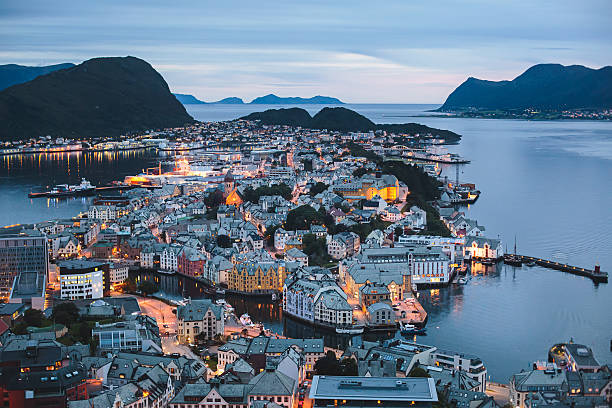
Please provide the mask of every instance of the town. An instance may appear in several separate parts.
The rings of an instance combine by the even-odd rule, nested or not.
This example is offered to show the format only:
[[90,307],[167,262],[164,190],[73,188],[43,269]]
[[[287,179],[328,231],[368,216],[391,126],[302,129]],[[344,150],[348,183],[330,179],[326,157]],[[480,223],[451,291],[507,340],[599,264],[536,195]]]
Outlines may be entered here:
[[[146,132],[89,144],[93,150],[154,148],[160,155],[157,165],[116,181],[112,189],[94,196],[87,211],[70,218],[0,228],[0,325],[2,402],[17,406],[222,408],[362,406],[485,407],[606,407],[612,400],[612,374],[609,366],[599,364],[589,346],[569,342],[552,345],[546,361],[525,362],[526,370],[491,383],[485,363],[478,356],[425,344],[428,314],[419,301],[419,290],[466,284],[472,273],[494,267],[508,255],[501,240],[487,235],[486,228],[461,210],[483,194],[473,184],[441,175],[441,166],[470,162],[445,152],[437,135],[399,134],[384,132],[333,132],[239,120],[230,122],[199,122],[188,127]],[[346,347],[328,343],[325,338],[291,338],[266,328],[246,313],[238,316],[226,295],[280,302],[284,317],[350,338]],[[205,289],[206,297],[173,299],[160,296],[158,281],[147,277],[175,276],[188,278]],[[80,141],[38,140],[26,149],[83,149]],[[397,336],[368,342],[361,333],[398,332]],[[12,155],[24,146],[6,147],[3,152]]]

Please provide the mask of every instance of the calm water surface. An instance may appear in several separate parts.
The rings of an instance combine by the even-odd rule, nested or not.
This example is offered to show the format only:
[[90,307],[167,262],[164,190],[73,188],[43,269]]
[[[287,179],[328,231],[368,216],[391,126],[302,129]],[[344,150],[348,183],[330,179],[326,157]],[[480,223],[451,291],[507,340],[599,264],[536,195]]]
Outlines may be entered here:
[[[516,235],[519,253],[548,258],[590,268],[597,262],[608,272],[612,272],[612,133],[612,123],[578,121],[542,122],[443,118],[439,117],[412,117],[437,106],[431,105],[344,105],[379,123],[416,122],[457,132],[463,136],[461,143],[448,148],[473,161],[460,167],[460,180],[475,183],[483,193],[476,204],[464,211],[486,227],[486,236],[502,238],[511,249]],[[483,359],[493,380],[506,382],[509,376],[535,360],[546,358],[547,348],[553,343],[570,339],[592,345],[600,363],[612,363],[612,290],[609,284],[596,286],[588,279],[541,268],[499,266],[476,271],[467,285],[420,292],[420,299],[429,313],[428,334],[416,341],[475,354]],[[29,200],[26,194],[52,184],[77,182],[82,176],[97,184],[123,178],[155,163],[155,157],[149,151],[126,155],[83,155],[0,158],[0,225],[40,221],[56,217],[68,217],[88,208],[87,198],[63,201]],[[230,298],[239,314],[246,312],[272,329],[293,336],[324,336],[328,345],[346,344],[347,338],[308,327],[284,318],[278,304]],[[280,106],[250,105],[193,105],[186,108],[198,120],[228,120],[256,111]],[[142,278],[158,279],[164,295],[174,297],[201,296],[201,289],[188,279],[150,275]],[[312,115],[323,107],[307,104],[306,108]],[[443,169],[450,178],[455,178],[455,167]]]

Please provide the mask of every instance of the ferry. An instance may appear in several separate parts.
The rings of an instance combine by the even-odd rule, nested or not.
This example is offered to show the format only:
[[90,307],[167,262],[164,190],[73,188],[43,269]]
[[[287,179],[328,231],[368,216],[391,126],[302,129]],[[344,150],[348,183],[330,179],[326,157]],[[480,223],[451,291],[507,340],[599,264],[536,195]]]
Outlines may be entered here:
[[61,197],[80,196],[84,196],[89,195],[95,193],[96,187],[90,183],[90,182],[83,178],[80,184],[76,185],[72,185],[64,184],[57,185],[51,190],[47,192],[37,193],[29,193],[28,198],[45,197],[49,197],[56,198]]
[[352,327],[336,327],[335,331],[339,334],[361,334],[365,331],[363,327],[354,326]]

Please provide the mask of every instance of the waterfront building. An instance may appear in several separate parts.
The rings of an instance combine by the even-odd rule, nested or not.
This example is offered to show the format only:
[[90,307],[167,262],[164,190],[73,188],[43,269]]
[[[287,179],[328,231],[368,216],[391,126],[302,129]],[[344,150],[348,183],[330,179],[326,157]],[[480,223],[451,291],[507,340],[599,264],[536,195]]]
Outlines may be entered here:
[[368,319],[368,324],[371,326],[396,326],[396,321],[395,312],[389,303],[379,302],[372,304],[366,308],[366,315]]
[[110,291],[110,269],[108,263],[85,260],[67,260],[58,264],[59,269],[60,293],[60,298],[69,300],[82,299],[98,299],[103,297],[105,292]]
[[598,372],[602,367],[597,361],[594,356],[592,349],[585,345],[573,343],[567,343],[562,346],[567,360],[566,366],[572,371],[576,371],[594,373]]
[[340,405],[351,407],[377,407],[381,406],[390,407],[404,407],[408,406],[423,407],[431,407],[433,403],[439,402],[434,380],[429,378],[379,377],[318,376],[314,376],[309,396],[313,401],[313,407],[326,407]]
[[206,266],[207,258],[202,252],[194,248],[185,246],[181,248],[177,257],[177,267],[178,273],[193,277],[198,277],[203,275]]
[[[347,301],[347,296],[338,285],[334,277],[325,270],[314,269],[313,273],[303,270],[299,270],[287,278],[283,287],[283,312],[312,323],[317,323],[332,327],[352,325],[352,310]],[[326,271],[323,273],[316,273],[319,271]]]
[[0,230],[0,300],[5,302],[9,299],[15,280],[22,272],[33,273],[38,275],[36,280],[42,282],[46,282],[48,274],[48,248],[46,236],[35,230],[26,230],[21,227],[15,227],[13,228],[4,228]]
[[497,239],[492,239],[479,236],[475,237],[471,236],[465,238],[464,253],[463,255],[465,259],[501,259],[504,255],[504,250],[501,241]]
[[465,238],[461,237],[448,237],[424,235],[403,235],[397,238],[397,245],[400,246],[412,247],[416,246],[435,247],[441,247],[444,254],[446,254],[449,258],[451,263],[455,265],[461,261],[463,257],[463,249],[465,242]]
[[225,322],[224,311],[222,307],[214,303],[209,299],[195,300],[190,300],[184,305],[177,306],[178,336],[178,340],[182,343],[196,343],[197,339],[206,340],[212,340],[219,335],[223,335]]
[[569,388],[566,373],[565,371],[551,367],[550,369],[542,370],[533,370],[519,373],[512,376],[509,383],[509,393],[510,403],[519,408],[526,408],[526,398],[532,393],[540,392],[554,395],[556,400],[560,400],[569,393]]
[[487,376],[487,370],[482,361],[479,357],[470,354],[442,349],[437,349],[431,354],[432,359],[429,365],[434,365],[453,370],[465,372],[468,377],[476,381],[481,385],[475,391],[486,392]]
[[109,265],[109,270],[110,280],[111,284],[116,284],[124,282],[128,277],[128,272],[129,268],[127,264],[113,263],[112,261]]
[[368,282],[359,288],[359,303],[362,308],[366,308],[375,303],[381,302],[386,303],[391,303],[391,293],[386,285],[373,282]]
[[269,263],[265,262],[246,262],[244,263],[237,263],[228,274],[227,279],[227,285],[230,290],[248,294],[269,294],[282,291],[283,285],[286,275],[285,264],[278,262]]

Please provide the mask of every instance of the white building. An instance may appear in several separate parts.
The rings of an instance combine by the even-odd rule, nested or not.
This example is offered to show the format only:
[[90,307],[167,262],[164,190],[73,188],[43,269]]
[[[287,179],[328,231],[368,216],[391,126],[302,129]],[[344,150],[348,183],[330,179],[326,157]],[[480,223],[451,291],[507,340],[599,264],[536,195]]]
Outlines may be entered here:
[[97,262],[81,260],[71,260],[59,263],[60,294],[60,298],[72,300],[79,299],[97,299],[103,297],[104,287],[104,268],[108,268],[107,264]]
[[160,255],[160,269],[165,271],[178,272],[178,255],[181,249],[181,247],[177,245],[167,245],[163,250]]
[[353,255],[359,251],[360,247],[360,239],[358,235],[353,232],[343,232],[332,236],[327,245],[327,249],[330,256],[335,259],[343,259]]
[[469,259],[475,258],[486,259],[498,259],[504,256],[504,251],[500,240],[487,238],[478,236],[471,236],[465,238],[464,253],[464,258]]
[[113,263],[111,263],[109,272],[110,276],[110,281],[112,284],[124,282],[128,277],[128,265]]

